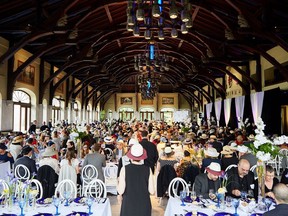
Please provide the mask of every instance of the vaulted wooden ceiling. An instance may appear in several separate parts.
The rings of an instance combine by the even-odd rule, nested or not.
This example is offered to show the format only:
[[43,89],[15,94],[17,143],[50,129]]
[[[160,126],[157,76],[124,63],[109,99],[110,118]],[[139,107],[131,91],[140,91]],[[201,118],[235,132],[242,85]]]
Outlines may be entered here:
[[[11,60],[13,56],[21,47],[32,53],[31,57],[12,73],[9,79],[12,85],[25,67],[39,57],[43,60],[56,66],[60,69],[47,80],[41,80],[40,99],[43,97],[44,91],[55,77],[64,70],[68,74],[60,82],[64,82],[70,75],[81,80],[84,88],[89,84],[95,89],[91,92],[86,92],[85,99],[90,99],[97,91],[101,91],[101,96],[97,98],[97,103],[101,100],[105,102],[114,92],[137,92],[137,77],[140,73],[134,69],[134,56],[144,52],[147,41],[144,37],[144,29],[140,27],[140,36],[136,37],[126,29],[127,14],[126,10],[128,1],[112,0],[2,0],[0,6],[0,35],[10,41],[10,49],[0,57],[0,62]],[[239,66],[248,66],[248,61],[255,60],[259,63],[260,54],[278,69],[288,82],[288,71],[265,51],[278,45],[288,52],[288,0],[190,0],[192,7],[189,12],[192,18],[193,25],[188,34],[182,34],[178,25],[178,37],[173,39],[170,35],[171,29],[171,21],[169,17],[169,1],[164,1],[164,5],[162,15],[165,19],[165,39],[160,41],[154,31],[154,38],[159,48],[159,52],[168,56],[169,71],[157,71],[161,77],[159,92],[180,92],[188,101],[199,100],[192,92],[198,91],[210,101],[213,95],[200,89],[207,84],[217,91],[224,99],[225,95],[225,83],[216,82],[216,78],[223,77],[228,74],[240,84],[245,93],[249,93],[250,84],[258,91],[262,90],[260,83],[255,77],[251,78],[248,71],[239,68]],[[243,75],[242,82],[226,70],[227,65],[233,68]],[[79,92],[75,90],[69,93],[69,99]],[[177,0],[176,5],[181,7],[181,1]],[[151,5],[152,1],[145,1],[146,5]],[[260,75],[260,67],[257,67],[257,74]],[[158,21],[153,17],[153,22]]]

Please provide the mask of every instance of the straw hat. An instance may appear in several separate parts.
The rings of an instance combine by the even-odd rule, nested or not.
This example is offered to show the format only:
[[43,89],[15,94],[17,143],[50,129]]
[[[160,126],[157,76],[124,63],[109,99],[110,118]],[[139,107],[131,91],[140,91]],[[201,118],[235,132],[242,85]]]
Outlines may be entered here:
[[211,162],[210,164],[206,169],[206,171],[214,175],[218,176],[222,175],[220,174],[222,173],[220,164],[215,162]]
[[167,154],[171,153],[173,151],[171,147],[169,146],[168,146],[164,148],[164,153]]
[[186,138],[183,142],[183,144],[188,145],[188,144],[192,144],[193,142],[193,140],[188,138]]
[[45,150],[42,154],[43,157],[49,157],[57,154],[57,151],[53,150],[55,149],[51,147],[47,147],[46,149],[45,147]]
[[252,134],[250,134],[248,138],[250,141],[254,141],[255,140],[255,136]]
[[12,141],[12,143],[21,143],[23,141],[23,137],[21,136],[16,136]]
[[128,158],[134,160],[143,160],[147,158],[147,154],[146,150],[141,146],[143,145],[138,144],[134,144],[128,152],[127,155]]
[[210,139],[212,139],[216,140],[218,138],[214,135],[210,135]]
[[222,152],[221,150],[221,154],[225,155],[229,155],[234,153],[233,152],[230,147],[231,146],[224,146]]
[[214,157],[218,157],[219,155],[219,154],[215,148],[209,147],[211,148],[209,148],[206,150],[205,148],[204,152],[207,156]]
[[200,137],[200,139],[205,139],[203,140],[208,139],[208,137],[204,132]]

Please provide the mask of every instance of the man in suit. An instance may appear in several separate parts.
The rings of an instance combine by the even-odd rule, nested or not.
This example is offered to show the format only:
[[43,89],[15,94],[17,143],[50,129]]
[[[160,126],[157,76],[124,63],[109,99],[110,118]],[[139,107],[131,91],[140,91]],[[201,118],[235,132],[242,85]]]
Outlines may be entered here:
[[274,209],[271,210],[263,214],[263,216],[276,216],[274,215],[281,216],[286,216],[288,211],[288,195],[287,197],[288,192],[288,188],[285,184],[279,183],[274,187],[273,192],[275,195],[275,199],[277,204]]
[[[19,157],[16,161],[14,165],[14,167],[17,167],[17,165],[25,165],[29,170],[30,174],[30,178],[35,174],[36,176],[37,170],[35,160],[31,159],[32,155],[32,148],[28,145],[26,145],[22,148],[21,153],[22,157]],[[20,171],[20,175],[24,175],[24,170],[20,168],[19,173]]]
[[98,172],[98,179],[102,180],[104,183],[104,176],[103,172],[102,167],[105,167],[106,165],[105,155],[100,154],[99,151],[101,147],[101,145],[97,143],[95,143],[93,147],[94,149],[94,153],[86,155],[85,159],[83,163],[83,167],[89,164],[95,166]]
[[203,195],[203,198],[206,199],[210,198],[209,195],[209,191],[212,190],[213,190],[214,194],[220,188],[221,182],[219,178],[219,177],[221,174],[222,173],[220,164],[219,164],[215,162],[211,162],[211,163],[206,169],[207,172],[206,173],[202,173],[196,176],[195,181],[195,186],[194,184],[195,191],[197,195]]
[[149,141],[147,137],[148,135],[148,131],[144,130],[141,133],[142,137],[142,141],[141,139],[140,143],[145,150],[146,150],[147,154],[147,159],[144,160],[144,165],[149,166],[151,169],[153,174],[154,174],[155,166],[158,160],[159,155],[158,154],[157,148],[153,143]]

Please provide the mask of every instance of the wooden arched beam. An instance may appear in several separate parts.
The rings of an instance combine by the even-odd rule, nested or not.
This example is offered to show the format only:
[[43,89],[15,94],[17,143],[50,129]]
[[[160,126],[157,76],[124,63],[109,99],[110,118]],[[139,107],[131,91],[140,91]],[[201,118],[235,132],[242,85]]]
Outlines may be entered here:
[[18,51],[22,48],[29,43],[38,39],[44,37],[55,34],[65,34],[67,30],[58,31],[54,31],[54,30],[50,28],[56,26],[58,20],[71,8],[81,0],[65,0],[62,7],[58,8],[58,10],[54,13],[56,14],[50,15],[48,20],[44,20],[43,22],[38,25],[42,27],[41,30],[37,29],[22,39],[17,43],[13,46],[8,49],[0,58],[0,63],[10,58]]
[[207,101],[212,102],[213,100],[212,96],[205,90],[204,89],[197,86],[197,85],[190,83],[185,84],[183,85],[191,88],[192,88],[192,89],[197,91],[201,93],[206,99]]
[[181,91],[179,92],[183,92],[187,94],[195,100],[198,104],[198,105],[202,107],[201,102],[199,98],[196,98],[198,97],[194,95],[193,92],[192,92],[188,90],[183,88],[179,90]]

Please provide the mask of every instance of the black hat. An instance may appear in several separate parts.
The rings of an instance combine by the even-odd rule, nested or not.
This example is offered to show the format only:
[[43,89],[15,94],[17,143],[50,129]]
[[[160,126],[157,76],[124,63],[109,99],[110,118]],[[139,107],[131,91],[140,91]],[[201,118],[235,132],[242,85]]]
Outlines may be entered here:
[[28,153],[32,151],[32,149],[29,145],[25,145],[22,149],[22,153],[23,155],[27,155]]

